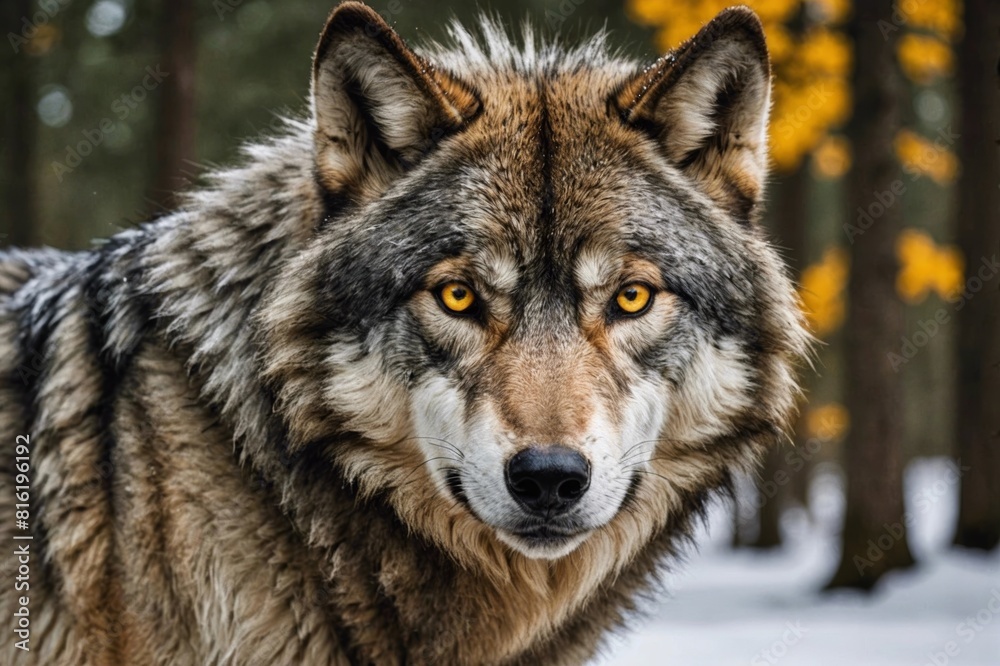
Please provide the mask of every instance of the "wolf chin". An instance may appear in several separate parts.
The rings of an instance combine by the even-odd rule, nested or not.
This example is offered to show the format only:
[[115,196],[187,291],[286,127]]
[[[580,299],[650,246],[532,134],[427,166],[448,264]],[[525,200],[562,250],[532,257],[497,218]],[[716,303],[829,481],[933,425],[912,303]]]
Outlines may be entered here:
[[[0,608],[7,619],[29,597],[30,653],[4,639],[4,664],[581,664],[591,657],[608,631],[624,623],[710,498],[779,439],[797,402],[794,370],[808,345],[792,285],[757,221],[765,178],[770,69],[760,23],[748,8],[727,9],[679,49],[646,66],[611,53],[600,36],[574,48],[507,36],[496,22],[484,19],[474,33],[454,24],[449,42],[412,50],[370,8],[348,1],[332,12],[315,52],[310,112],[280,136],[247,147],[242,166],[212,174],[174,213],[117,235],[86,253],[11,250],[0,255],[0,425],[3,435],[0,541],[30,545],[30,589],[14,592],[17,559],[6,554]],[[30,443],[30,464],[14,463],[17,436]],[[14,526],[15,496],[29,514],[28,529]]]

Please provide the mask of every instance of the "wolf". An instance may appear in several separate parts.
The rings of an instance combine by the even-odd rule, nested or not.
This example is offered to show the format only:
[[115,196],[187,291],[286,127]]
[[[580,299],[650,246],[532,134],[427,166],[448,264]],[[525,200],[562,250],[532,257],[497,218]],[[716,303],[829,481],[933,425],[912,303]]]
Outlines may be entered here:
[[665,564],[688,540],[705,504],[782,437],[797,401],[796,370],[809,346],[793,285],[759,221],[766,176],[770,70],[761,23],[746,7],[726,9],[680,48],[647,65],[614,53],[604,35],[567,47],[526,32],[519,39],[488,18],[471,30],[454,24],[446,41],[411,49],[373,9],[347,1],[332,11],[314,54],[310,109],[275,136],[248,146],[239,165],[209,175],[174,212],[118,234],[88,251],[10,250],[0,255],[0,429],[2,436],[0,541],[5,545],[3,664],[584,664],[634,614]]

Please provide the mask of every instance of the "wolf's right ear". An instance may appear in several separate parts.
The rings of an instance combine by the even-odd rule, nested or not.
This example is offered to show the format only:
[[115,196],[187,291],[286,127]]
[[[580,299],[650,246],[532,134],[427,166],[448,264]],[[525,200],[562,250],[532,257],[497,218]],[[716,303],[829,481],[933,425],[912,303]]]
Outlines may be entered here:
[[344,2],[331,13],[317,47],[313,64],[312,100],[316,123],[315,154],[318,178],[327,190],[360,199],[383,191],[393,179],[414,163],[441,138],[458,129],[478,113],[481,103],[471,88],[451,75],[435,68],[412,51],[377,13],[360,2]]
[[722,11],[691,39],[647,69],[636,74],[621,87],[613,101],[621,118],[628,124],[648,131],[660,142],[668,159],[686,174],[729,213],[742,220],[755,219],[767,171],[767,130],[770,100],[770,65],[761,22],[750,8],[737,6]]

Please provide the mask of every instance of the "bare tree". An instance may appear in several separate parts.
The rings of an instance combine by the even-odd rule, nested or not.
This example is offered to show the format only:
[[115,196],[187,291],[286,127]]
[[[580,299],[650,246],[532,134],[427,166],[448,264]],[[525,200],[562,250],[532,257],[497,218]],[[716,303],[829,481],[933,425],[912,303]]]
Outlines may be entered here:
[[[806,233],[808,214],[808,197],[809,175],[804,165],[783,177],[778,183],[769,208],[777,243],[784,250],[783,254],[793,277],[797,280],[805,262],[807,237]],[[768,549],[780,546],[782,542],[780,523],[782,511],[792,498],[795,488],[793,472],[785,461],[790,446],[783,442],[778,446],[773,447],[766,456],[757,485],[758,529],[756,536],[748,545],[755,548]],[[791,435],[796,440],[800,440],[798,423],[796,429]],[[800,474],[809,470],[800,470]]]
[[[0,243],[19,246],[34,246],[39,238],[37,213],[35,202],[35,147],[37,119],[34,103],[36,92],[34,88],[35,63],[23,44],[18,41],[16,49],[5,43],[3,68],[6,80],[5,88],[10,94],[4,104],[3,145],[4,199],[2,220],[0,224]],[[11,0],[3,3],[3,24],[20,31],[23,17],[32,17],[34,10],[33,0]]]
[[[847,491],[841,562],[828,587],[872,588],[887,571],[912,566],[914,562],[908,546],[902,483],[903,406],[901,380],[888,359],[904,334],[904,307],[894,291],[898,267],[893,245],[901,227],[902,213],[900,202],[886,207],[882,215],[853,243],[849,283],[845,358],[847,402],[852,426],[844,445]],[[849,210],[868,207],[876,193],[890,191],[900,182],[901,170],[893,152],[893,138],[900,125],[900,76],[895,59],[896,32],[881,34],[878,22],[892,15],[894,0],[858,1],[848,29],[856,47],[853,72],[854,108],[848,130],[854,146],[855,157],[848,184]]]
[[160,39],[163,57],[162,68],[167,74],[160,85],[154,173],[152,184],[152,199],[164,208],[172,208],[176,203],[176,193],[186,182],[191,163],[195,158],[195,137],[196,119],[195,96],[196,56],[195,9],[193,0],[173,0],[163,4]]
[[956,424],[957,455],[963,468],[958,521],[954,541],[955,545],[990,550],[1000,545],[1000,296],[995,275],[984,280],[982,276],[995,271],[1000,252],[1000,79],[1000,5],[994,0],[965,0],[965,36],[959,47],[959,81],[961,105],[959,150],[963,169],[959,184],[957,235],[967,263],[968,298],[958,313]]

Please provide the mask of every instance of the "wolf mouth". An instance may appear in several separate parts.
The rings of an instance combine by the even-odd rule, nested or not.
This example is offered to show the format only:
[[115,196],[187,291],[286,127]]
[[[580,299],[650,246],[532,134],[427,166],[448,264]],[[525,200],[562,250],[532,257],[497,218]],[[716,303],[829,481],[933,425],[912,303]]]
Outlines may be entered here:
[[575,539],[584,535],[586,533],[576,533],[572,535],[550,534],[542,535],[541,531],[534,534],[512,534],[512,536],[522,543],[526,547],[533,550],[549,550],[562,548]]
[[589,530],[575,529],[565,529],[555,524],[547,524],[524,530],[509,530],[510,534],[526,542],[534,544],[556,544],[585,534]]

